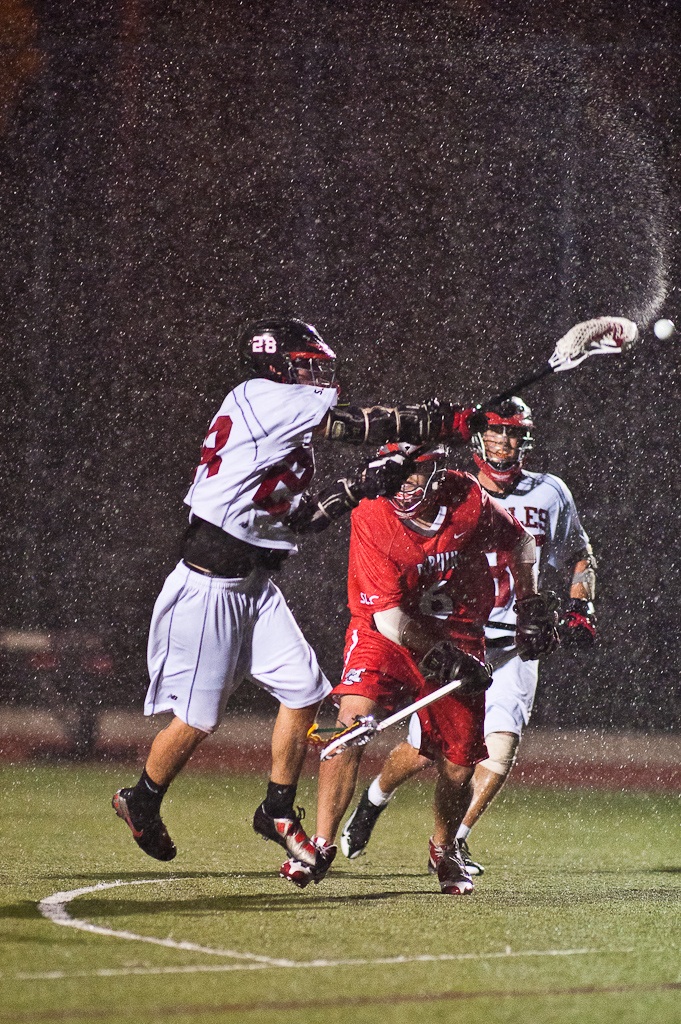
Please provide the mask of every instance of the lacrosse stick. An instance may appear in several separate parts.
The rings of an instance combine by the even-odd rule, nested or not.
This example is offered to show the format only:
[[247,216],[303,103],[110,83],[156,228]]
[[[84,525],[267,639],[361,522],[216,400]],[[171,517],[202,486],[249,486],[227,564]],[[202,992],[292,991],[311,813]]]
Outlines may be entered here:
[[[318,730],[315,725],[308,731],[308,738],[317,745],[326,744],[320,753],[320,760],[324,761],[342,753],[351,746],[365,746],[378,734],[408,717],[422,708],[440,699],[461,686],[462,680],[457,679],[447,683],[438,689],[414,702],[398,712],[379,722],[372,715],[356,717],[354,723],[339,733],[335,733],[327,743],[319,733],[334,731],[332,729]],[[495,671],[504,666],[518,654],[517,648],[514,644],[510,648],[502,650],[488,658],[488,662]]]
[[440,699],[461,686],[463,681],[455,678],[436,690],[383,720],[379,722],[371,715],[356,717],[354,723],[333,738],[320,753],[320,760],[324,761],[341,753],[352,746],[362,746],[368,743],[378,734],[408,717],[413,713],[426,706]]
[[597,355],[619,354],[626,351],[636,342],[639,332],[636,324],[631,320],[621,317],[599,317],[575,325],[558,341],[551,356],[540,368],[527,374],[489,401],[502,401],[513,396],[522,389],[538,381],[552,373],[565,371],[575,368],[590,356]]

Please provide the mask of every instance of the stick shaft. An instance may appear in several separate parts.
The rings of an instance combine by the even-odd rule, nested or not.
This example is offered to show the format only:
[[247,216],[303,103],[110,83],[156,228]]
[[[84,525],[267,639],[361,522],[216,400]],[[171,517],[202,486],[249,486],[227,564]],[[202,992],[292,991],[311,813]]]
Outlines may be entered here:
[[380,722],[377,727],[376,732],[380,732],[394,724],[408,717],[413,713],[445,696],[449,693],[459,688],[462,684],[462,680],[457,679],[447,683],[438,689],[411,704]]
[[552,373],[553,369],[549,363],[545,363],[541,368],[526,375],[518,380],[503,392],[496,395],[488,401],[492,402],[503,401],[515,395],[523,389],[537,382]]

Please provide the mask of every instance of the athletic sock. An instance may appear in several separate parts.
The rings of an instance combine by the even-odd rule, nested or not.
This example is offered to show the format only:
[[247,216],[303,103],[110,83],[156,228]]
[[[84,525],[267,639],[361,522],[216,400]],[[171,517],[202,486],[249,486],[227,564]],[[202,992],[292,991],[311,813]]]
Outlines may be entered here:
[[472,829],[462,824],[459,828],[456,835],[456,840],[467,840],[468,837]]
[[142,818],[152,817],[159,812],[162,800],[167,790],[168,786],[162,786],[153,780],[144,769],[140,778],[132,790],[130,801],[132,805],[131,813]]
[[276,818],[289,817],[294,817],[293,803],[295,799],[297,787],[295,784],[291,785],[282,785],[268,782],[267,793],[263,806],[266,813],[272,817]]
[[380,775],[374,779],[368,790],[368,799],[374,806],[381,807],[386,805],[392,797],[394,792],[385,793],[381,788],[379,782]]

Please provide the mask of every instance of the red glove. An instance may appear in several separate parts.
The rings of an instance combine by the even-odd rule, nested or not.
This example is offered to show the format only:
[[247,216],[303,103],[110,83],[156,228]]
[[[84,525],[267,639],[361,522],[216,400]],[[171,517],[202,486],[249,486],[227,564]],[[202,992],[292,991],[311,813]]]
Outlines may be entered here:
[[461,440],[465,443],[470,442],[472,434],[484,432],[487,428],[488,424],[485,414],[477,407],[461,408],[453,407],[453,416],[451,428],[453,438],[458,434]]

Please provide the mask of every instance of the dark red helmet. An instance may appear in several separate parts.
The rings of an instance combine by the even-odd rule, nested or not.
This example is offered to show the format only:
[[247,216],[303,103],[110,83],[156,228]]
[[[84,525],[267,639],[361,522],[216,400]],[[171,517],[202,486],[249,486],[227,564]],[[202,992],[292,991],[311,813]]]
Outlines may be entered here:
[[[437,501],[437,494],[447,469],[448,451],[446,447],[439,445],[422,452],[419,447],[405,442],[393,442],[382,445],[377,454],[382,456],[397,453],[403,454],[413,462],[413,473],[422,472],[427,478],[424,484],[409,483],[409,477],[389,500],[393,506],[398,517],[402,519],[415,519]],[[421,452],[414,457],[413,453]]]
[[[509,486],[521,475],[523,460],[534,444],[532,413],[528,405],[519,397],[512,397],[491,403],[483,408],[488,424],[486,431],[473,434],[471,438],[471,446],[475,463],[481,469],[496,483],[502,486]],[[501,446],[503,435],[519,439],[519,444],[513,450],[505,454],[494,451],[495,445],[492,439],[484,440],[487,434],[499,436]]]
[[307,383],[323,387],[336,385],[337,360],[334,352],[323,340],[314,327],[297,318],[271,317],[250,323],[241,331],[238,341],[239,349],[253,374],[280,383]]

